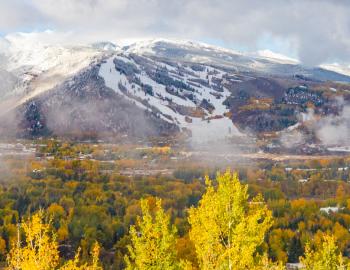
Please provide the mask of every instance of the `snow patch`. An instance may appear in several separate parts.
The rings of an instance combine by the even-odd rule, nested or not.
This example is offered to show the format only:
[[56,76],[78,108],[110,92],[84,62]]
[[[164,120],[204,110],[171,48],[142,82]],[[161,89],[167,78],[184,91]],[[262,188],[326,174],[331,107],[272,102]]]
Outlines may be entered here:
[[[216,108],[211,113],[207,112],[209,116],[216,116],[209,120],[200,118],[190,117],[191,121],[189,122],[185,115],[182,115],[170,108],[170,102],[179,105],[195,109],[197,105],[191,100],[173,95],[167,92],[164,85],[158,83],[149,77],[145,71],[135,75],[138,77],[143,85],[150,85],[153,91],[153,95],[146,94],[138,84],[130,83],[127,77],[116,69],[113,60],[116,58],[125,62],[133,63],[140,71],[142,68],[131,60],[126,54],[117,54],[107,59],[100,67],[99,75],[104,79],[106,86],[112,89],[125,98],[134,103],[139,107],[145,110],[153,110],[155,107],[159,112],[158,116],[168,122],[176,124],[181,128],[190,130],[192,134],[192,140],[196,142],[203,142],[223,139],[232,136],[243,136],[235,126],[230,119],[223,115],[228,111],[222,102],[231,94],[228,90],[224,88],[220,95],[213,95],[214,90],[208,87],[200,86],[191,86],[196,90],[192,93],[199,102],[205,99]],[[208,75],[202,71],[196,73],[195,76],[189,75],[180,77],[185,84],[190,78],[204,78]],[[221,78],[225,73],[216,69],[216,78]],[[212,72],[213,67],[205,67],[205,71]],[[153,62],[157,66],[164,66],[163,63]],[[123,92],[120,88],[119,85],[123,87]],[[169,76],[173,75],[169,72]]]
[[263,58],[267,58],[273,61],[277,61],[278,63],[293,64],[298,64],[299,62],[298,60],[284,55],[279,53],[276,53],[270,50],[260,50],[255,54],[258,56]]

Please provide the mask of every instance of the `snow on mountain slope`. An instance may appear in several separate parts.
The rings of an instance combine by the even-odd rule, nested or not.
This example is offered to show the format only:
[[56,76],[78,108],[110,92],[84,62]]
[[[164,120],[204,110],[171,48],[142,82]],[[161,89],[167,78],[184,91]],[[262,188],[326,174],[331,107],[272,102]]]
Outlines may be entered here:
[[141,54],[157,54],[159,47],[164,46],[163,50],[166,50],[166,47],[173,48],[173,49],[177,48],[190,51],[195,51],[195,50],[207,53],[214,53],[218,57],[222,57],[225,55],[235,55],[244,57],[249,58],[255,58],[267,60],[278,63],[283,64],[299,64],[298,60],[270,50],[260,50],[255,53],[244,53],[233,50],[211,45],[204,43],[185,40],[169,39],[165,39],[157,38],[159,39],[143,40],[126,47],[127,51],[132,53]]
[[231,50],[196,42],[188,41],[161,39],[152,39],[138,42],[129,46],[123,47],[126,52],[142,55],[167,58],[182,62],[184,61],[212,65],[221,66],[226,68],[243,72],[251,72],[272,75],[288,77],[296,75],[300,75],[311,79],[324,81],[331,80],[345,82],[350,82],[350,77],[343,71],[321,67],[305,67],[296,60],[288,57],[268,50],[264,50],[253,53],[241,53]]
[[15,78],[17,82],[12,89],[2,89],[0,98],[3,100],[13,100],[12,105],[8,109],[23,103],[33,97],[51,89],[65,80],[83,69],[92,63],[102,53],[88,46],[71,46],[51,45],[41,42],[40,38],[35,34],[28,34],[18,33],[6,36],[3,40],[0,53],[2,57],[3,68]]
[[143,54],[147,53],[151,54],[155,54],[158,46],[171,46],[188,50],[197,50],[211,52],[220,52],[224,53],[241,55],[241,53],[236,51],[216,46],[210,45],[205,43],[186,40],[172,39],[158,38],[156,39],[142,40],[125,47],[126,51],[129,53]]
[[332,71],[345,75],[350,76],[350,64],[349,66],[343,65],[337,64],[339,63],[336,63],[332,64],[324,64],[320,66],[321,68]]
[[135,54],[169,58],[178,60],[179,61],[186,61],[209,64],[213,64],[235,68],[236,64],[248,65],[252,62],[251,59],[236,51],[223,48],[202,43],[190,41],[167,39],[153,39],[149,40],[143,40],[125,47],[123,48],[126,52]]
[[[228,97],[245,98],[241,92],[246,91],[248,96],[254,91],[271,94],[272,98],[276,95],[274,83],[270,84],[261,78],[272,77],[285,78],[289,80],[306,77],[305,81],[323,81],[330,80],[350,82],[350,78],[332,67],[306,68],[293,59],[268,51],[261,51],[256,54],[245,54],[197,42],[161,39],[140,42],[121,48],[109,42],[100,42],[85,46],[70,46],[47,42],[40,36],[33,34],[11,34],[0,40],[0,79],[2,83],[0,90],[0,114],[26,103],[30,99],[49,94],[49,90],[65,85],[69,86],[74,77],[74,89],[78,89],[84,79],[98,82],[95,91],[104,91],[106,85],[116,98],[122,98],[133,108],[133,104],[138,107],[138,111],[152,116],[154,121],[162,122],[162,126],[177,126],[185,132],[191,133],[194,141],[216,140],[232,136],[243,136],[232,122],[233,116],[232,103],[226,107]],[[115,108],[108,118],[112,120],[121,108]],[[83,72],[92,68],[96,73]],[[78,95],[84,95],[84,91],[80,91]],[[90,119],[83,119],[85,123]],[[46,33],[50,38],[50,32]]]
[[121,49],[120,47],[115,44],[111,42],[94,42],[96,43],[92,43],[91,46],[92,48],[105,51],[116,51]]
[[99,76],[100,76],[104,79],[105,83],[106,86],[112,89],[116,92],[121,95],[128,100],[131,101],[141,108],[147,110],[147,109],[148,108],[138,101],[134,100],[128,96],[126,95],[119,89],[118,84],[121,83],[126,84],[127,82],[126,78],[116,71],[116,70],[113,63],[113,58],[109,58],[106,62],[106,63],[102,64],[99,71]]
[[[257,57],[266,58],[272,61],[275,61],[282,64],[299,64],[299,62],[298,60],[284,55],[279,53],[276,53],[270,50],[259,50],[255,55]],[[254,54],[252,54],[253,55],[254,57]]]
[[[208,66],[203,66],[203,71],[188,70],[185,66],[174,67],[149,59],[141,59],[148,62],[135,61],[127,54],[122,54],[117,56],[108,58],[101,66],[99,74],[104,80],[107,86],[145,110],[156,110],[159,117],[168,122],[176,124],[182,129],[191,131],[192,139],[198,142],[211,140],[222,139],[233,135],[238,136],[243,136],[234,125],[231,120],[224,115],[228,111],[223,103],[230,94],[228,90],[224,88],[218,93],[210,87],[210,83],[213,79],[222,78],[225,73],[221,71]],[[208,76],[208,87],[203,85],[195,84],[190,82],[203,78]],[[172,84],[176,84],[180,81],[183,83],[182,87],[189,90],[175,88]],[[136,73],[128,73],[126,67],[133,68]],[[202,110],[199,116],[194,114],[195,110]],[[147,66],[146,63],[152,62],[152,67]],[[204,104],[210,104],[209,108],[205,108]],[[116,69],[118,64],[119,70]]]
[[[15,82],[15,86],[8,87],[8,83],[0,90],[0,99],[17,100],[12,106],[20,104],[35,96],[52,88],[101,58],[106,54],[122,50],[111,42],[100,42],[87,46],[64,46],[52,41],[52,33],[48,31],[43,33],[21,33],[11,34],[0,40],[0,68],[11,74],[12,79],[5,80]],[[235,70],[268,73],[279,75],[292,76],[296,74],[300,74],[323,79],[348,80],[344,76],[337,73],[330,73],[325,70],[308,70],[298,65],[289,58],[267,51],[262,51],[255,55],[249,55],[218,47],[190,41],[162,39],[152,39],[138,42],[124,48],[125,53],[169,58],[181,62],[187,61],[195,63],[220,66]],[[326,68],[347,75],[346,70],[333,67]]]

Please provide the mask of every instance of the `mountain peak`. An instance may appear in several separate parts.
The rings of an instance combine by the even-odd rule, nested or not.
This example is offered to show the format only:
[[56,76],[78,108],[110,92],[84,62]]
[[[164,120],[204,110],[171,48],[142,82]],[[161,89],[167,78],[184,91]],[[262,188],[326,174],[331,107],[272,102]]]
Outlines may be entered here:
[[163,38],[156,38],[152,39],[147,39],[136,42],[128,46],[124,47],[126,51],[134,53],[149,53],[154,54],[155,52],[154,50],[160,47],[170,48],[174,48],[192,50],[216,51],[231,54],[240,55],[241,53],[233,50],[201,42],[190,40],[181,39]]
[[96,42],[91,44],[91,46],[92,48],[104,51],[115,51],[119,49],[120,47],[113,43],[109,41],[103,41],[101,42]]

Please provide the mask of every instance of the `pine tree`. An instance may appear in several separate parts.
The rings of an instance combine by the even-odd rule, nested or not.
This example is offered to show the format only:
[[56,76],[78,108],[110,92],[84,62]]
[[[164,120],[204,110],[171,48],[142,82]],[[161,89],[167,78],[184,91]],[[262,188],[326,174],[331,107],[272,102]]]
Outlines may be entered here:
[[278,267],[271,264],[268,260],[265,254],[261,255],[258,250],[263,246],[265,234],[272,225],[272,215],[263,201],[261,196],[257,196],[250,201],[248,199],[247,186],[240,183],[237,175],[227,171],[224,175],[217,174],[217,187],[213,186],[212,182],[206,177],[206,191],[199,203],[198,208],[191,208],[189,212],[189,222],[191,226],[190,233],[190,237],[194,244],[200,268],[204,270],[221,269],[237,270],[250,269],[277,269]]
[[303,251],[303,249],[301,244],[300,239],[299,239],[295,236],[294,236],[291,241],[290,245],[288,249],[288,261],[293,263],[298,261],[299,257],[302,255]]
[[170,218],[164,211],[161,206],[161,200],[157,198],[156,205],[156,210],[153,216],[150,210],[149,204],[147,200],[141,200],[142,217],[138,217],[136,226],[130,226],[130,232],[132,244],[128,246],[129,254],[126,258],[127,269],[144,270],[144,269],[151,270],[165,270],[180,269],[180,264],[177,259],[176,248],[176,228],[170,225]]

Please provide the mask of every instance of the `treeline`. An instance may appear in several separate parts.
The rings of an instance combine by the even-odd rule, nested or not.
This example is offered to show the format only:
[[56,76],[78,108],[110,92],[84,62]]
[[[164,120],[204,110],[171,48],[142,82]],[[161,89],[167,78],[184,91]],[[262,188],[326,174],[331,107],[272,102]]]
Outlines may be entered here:
[[[207,270],[216,269],[242,270],[246,269],[261,270],[269,269],[274,270],[285,269],[284,262],[278,260],[273,262],[268,255],[269,248],[266,239],[267,232],[273,227],[274,220],[273,215],[260,195],[250,198],[248,194],[248,186],[241,184],[236,174],[232,174],[228,171],[223,175],[218,174],[215,182],[206,177],[206,189],[197,206],[192,206],[188,212],[189,230],[188,234],[189,242],[186,246],[179,237],[176,227],[171,220],[171,216],[163,209],[161,199],[153,198],[141,199],[141,213],[137,216],[135,224],[130,226],[129,234],[129,242],[126,246],[127,250],[124,258],[124,269],[152,269],[156,270],[171,269],[203,269]],[[99,258],[99,245],[95,243],[88,256],[81,260],[80,248],[73,259],[68,260],[59,255],[59,248],[52,220],[47,223],[44,222],[43,211],[39,212],[17,227],[17,244],[13,244],[7,257],[8,269],[78,269],[97,270],[102,268]],[[320,240],[306,243],[305,254],[299,258],[304,270],[320,270],[324,269],[337,270],[350,269],[350,265],[344,257],[336,244],[335,237],[328,233],[322,233]],[[24,241],[20,241],[22,233]]]
[[98,162],[90,161],[68,160],[54,159],[45,163],[33,162],[28,165],[28,172],[26,176],[23,162],[16,162],[11,174],[0,176],[2,180],[0,187],[0,259],[5,262],[6,257],[17,237],[17,225],[24,217],[28,217],[42,208],[51,218],[53,227],[57,232],[56,236],[60,249],[60,254],[65,258],[72,258],[79,247],[81,248],[81,256],[83,261],[89,257],[89,253],[96,240],[101,246],[101,255],[102,265],[107,269],[122,269],[126,266],[124,258],[130,238],[128,233],[130,225],[135,224],[136,218],[141,212],[139,200],[143,198],[162,198],[164,207],[176,226],[180,237],[185,237],[188,231],[187,210],[190,206],[197,204],[204,190],[204,184],[199,180],[192,180],[189,184],[182,180],[166,177],[130,177],[122,176],[117,173],[109,174],[101,173]]

